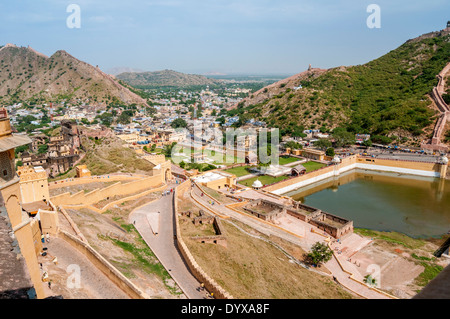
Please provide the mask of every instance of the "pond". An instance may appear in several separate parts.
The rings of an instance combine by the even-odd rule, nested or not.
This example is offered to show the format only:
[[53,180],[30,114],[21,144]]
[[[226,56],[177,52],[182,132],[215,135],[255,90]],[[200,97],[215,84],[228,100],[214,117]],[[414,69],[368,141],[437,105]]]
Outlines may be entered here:
[[365,228],[382,231],[393,231],[400,232],[415,238],[439,237],[450,231],[450,181],[441,179],[391,173],[372,172],[356,169],[336,177],[321,181],[284,194],[307,205],[312,206],[335,215],[353,220],[354,227]]

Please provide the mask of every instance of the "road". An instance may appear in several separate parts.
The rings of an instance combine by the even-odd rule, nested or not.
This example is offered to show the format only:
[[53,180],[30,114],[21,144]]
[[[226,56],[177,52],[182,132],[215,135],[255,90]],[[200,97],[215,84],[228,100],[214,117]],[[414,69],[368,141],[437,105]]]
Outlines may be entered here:
[[[173,193],[161,197],[158,201],[150,203],[137,209],[130,214],[128,222],[133,223],[145,241],[165,268],[170,274],[173,280],[177,283],[188,299],[202,299],[206,298],[206,294],[198,290],[200,284],[189,270],[182,257],[177,247],[175,239],[175,214],[173,204]],[[156,213],[160,212],[159,234],[155,235],[152,231],[147,219],[147,214]],[[177,185],[170,185],[168,188],[169,189]]]

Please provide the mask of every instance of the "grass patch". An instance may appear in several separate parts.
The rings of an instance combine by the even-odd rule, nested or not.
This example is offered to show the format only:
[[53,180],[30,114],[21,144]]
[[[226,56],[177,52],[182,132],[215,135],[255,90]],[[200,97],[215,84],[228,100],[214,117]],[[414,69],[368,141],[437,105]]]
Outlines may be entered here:
[[416,284],[420,286],[425,286],[440,273],[443,269],[443,267],[439,265],[426,263],[428,262],[421,261],[420,264],[425,267],[424,271],[416,278]]
[[432,261],[432,259],[427,257],[421,256],[417,256],[414,252],[411,256],[415,259],[423,261]]
[[425,241],[420,239],[416,239],[400,233],[396,232],[384,232],[367,229],[361,228],[354,228],[354,232],[363,236],[370,237],[376,239],[382,240],[389,243],[401,245],[407,248],[413,249],[417,249],[422,247],[425,245]]
[[272,184],[278,182],[285,180],[289,178],[289,176],[284,175],[277,177],[273,177],[265,175],[260,175],[262,176],[253,177],[239,182],[239,183],[248,187],[252,187],[251,186],[255,180],[259,179],[260,182],[264,185]]
[[168,280],[172,279],[170,275],[159,261],[132,224],[125,224],[120,226],[124,228],[129,232],[134,232],[138,236],[138,240],[139,246],[134,244],[118,240],[119,239],[110,238],[114,243],[116,245],[126,251],[132,254],[136,263],[146,272],[150,274],[154,274],[161,278],[164,284],[169,291],[174,295],[182,293],[175,287],[168,285]]
[[250,174],[250,173],[249,169],[253,166],[239,166],[241,167],[236,167],[224,170],[224,171],[228,173],[233,174],[237,177],[245,176],[246,175]]
[[280,157],[279,158],[279,165],[284,165],[299,161],[301,160],[298,158],[292,157],[282,156]]
[[321,168],[326,166],[327,165],[322,163],[311,161],[302,164],[306,169],[307,174],[309,172],[314,171]]

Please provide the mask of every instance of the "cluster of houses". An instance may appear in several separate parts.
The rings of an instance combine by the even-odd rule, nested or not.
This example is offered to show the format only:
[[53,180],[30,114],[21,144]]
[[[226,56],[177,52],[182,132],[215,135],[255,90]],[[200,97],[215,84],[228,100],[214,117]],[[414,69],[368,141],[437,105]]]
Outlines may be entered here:
[[[21,162],[24,167],[35,167],[39,166],[43,168],[51,178],[66,172],[76,164],[80,158],[80,153],[81,141],[78,126],[70,120],[63,120],[61,123],[61,130],[60,135],[48,137],[44,135],[38,135],[32,137],[31,151],[24,151],[21,155]],[[44,152],[40,152],[41,146],[45,146]]]

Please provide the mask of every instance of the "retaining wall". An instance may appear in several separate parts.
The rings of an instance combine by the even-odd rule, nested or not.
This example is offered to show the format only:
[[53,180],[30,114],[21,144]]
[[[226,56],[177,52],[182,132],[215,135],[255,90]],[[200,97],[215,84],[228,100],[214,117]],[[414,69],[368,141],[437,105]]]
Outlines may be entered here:
[[83,190],[72,195],[68,192],[51,197],[51,201],[56,205],[91,205],[101,201],[110,197],[126,195],[138,193],[153,187],[162,185],[163,183],[160,175],[157,175],[122,184],[124,183],[119,182],[101,189],[96,189],[88,193]]
[[441,177],[441,164],[435,163],[416,161],[374,158],[355,155],[342,159],[341,164],[328,166],[298,177],[293,178],[276,183],[264,188],[264,190],[277,195],[283,194],[296,189],[322,180],[330,177],[337,176],[343,173],[356,168],[369,170],[391,172],[421,176],[432,177]]
[[187,180],[175,189],[175,193],[173,199],[175,215],[176,239],[177,245],[182,255],[184,260],[192,273],[199,282],[204,283],[205,287],[208,291],[213,293],[216,299],[233,299],[233,296],[227,292],[210,277],[203,270],[197,263],[184,242],[181,234],[177,214],[178,210],[177,206],[178,194],[189,191],[190,184],[190,180]]
[[129,296],[134,299],[151,299],[148,295],[137,287],[129,280],[119,271],[102,256],[96,251],[88,244],[84,242],[72,235],[64,231],[60,231],[58,236],[63,239],[70,244],[81,253],[88,258],[91,263],[102,272],[115,284]]

